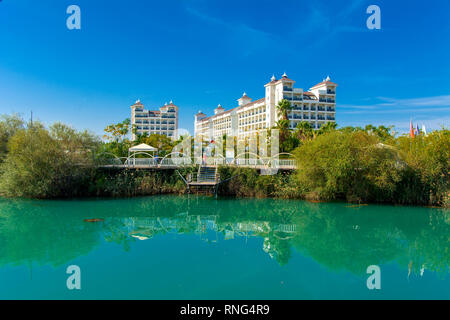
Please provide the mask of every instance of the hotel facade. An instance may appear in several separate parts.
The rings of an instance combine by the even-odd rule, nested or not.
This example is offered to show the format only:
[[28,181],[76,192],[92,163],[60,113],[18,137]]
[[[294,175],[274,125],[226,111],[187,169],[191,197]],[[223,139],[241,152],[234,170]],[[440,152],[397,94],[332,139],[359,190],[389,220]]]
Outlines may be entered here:
[[139,100],[131,106],[131,123],[136,131],[132,133],[132,141],[136,140],[136,135],[142,135],[147,132],[147,135],[156,134],[164,135],[172,139],[176,138],[178,127],[178,107],[171,102],[154,111],[150,110],[145,110],[144,106]]
[[273,75],[270,82],[265,85],[265,97],[254,101],[244,93],[242,97],[238,100],[238,106],[227,111],[220,105],[214,110],[214,115],[208,116],[200,111],[195,116],[195,135],[201,135],[213,138],[219,137],[224,135],[235,136],[239,138],[244,138],[253,135],[260,130],[269,129],[275,126],[280,117],[279,113],[276,106],[281,100],[286,99],[291,103],[292,109],[288,114],[289,124],[289,129],[295,129],[299,122],[306,121],[310,123],[315,130],[320,129],[321,126],[328,122],[335,122],[336,104],[336,92],[337,84],[330,81],[329,77],[306,91],[300,88],[294,88],[295,81],[290,79],[285,73],[278,81]]

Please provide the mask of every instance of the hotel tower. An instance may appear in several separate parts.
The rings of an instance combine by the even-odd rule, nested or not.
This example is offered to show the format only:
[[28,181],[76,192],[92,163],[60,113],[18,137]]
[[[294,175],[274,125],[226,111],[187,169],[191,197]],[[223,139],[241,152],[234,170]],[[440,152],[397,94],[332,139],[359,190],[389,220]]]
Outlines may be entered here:
[[142,136],[145,132],[147,135],[156,134],[165,135],[173,139],[176,138],[178,127],[178,107],[171,101],[168,105],[167,103],[158,110],[153,111],[149,110],[145,110],[144,106],[139,100],[131,106],[131,123],[135,128],[135,134],[133,131],[132,138],[133,142],[136,138],[136,134]]

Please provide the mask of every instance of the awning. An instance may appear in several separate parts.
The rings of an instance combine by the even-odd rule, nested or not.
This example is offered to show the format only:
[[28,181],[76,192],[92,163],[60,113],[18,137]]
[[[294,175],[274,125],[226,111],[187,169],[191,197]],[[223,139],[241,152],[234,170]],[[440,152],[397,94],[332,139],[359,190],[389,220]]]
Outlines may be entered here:
[[144,144],[142,144],[129,148],[129,152],[153,152],[157,151],[157,149],[153,147],[143,143]]

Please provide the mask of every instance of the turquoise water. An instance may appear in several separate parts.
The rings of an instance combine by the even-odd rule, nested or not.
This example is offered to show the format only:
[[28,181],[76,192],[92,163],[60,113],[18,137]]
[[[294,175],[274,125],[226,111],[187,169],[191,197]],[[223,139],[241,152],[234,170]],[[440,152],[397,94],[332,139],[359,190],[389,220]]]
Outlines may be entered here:
[[[449,261],[450,215],[448,210],[425,208],[370,205],[366,206],[354,206],[342,203],[318,203],[265,199],[247,199],[243,200],[169,196],[159,196],[133,199],[57,201],[0,200],[0,299],[450,299]],[[81,271],[81,290],[68,290],[66,268],[71,265],[78,265]],[[366,283],[369,276],[366,272],[369,265],[379,265],[381,272],[381,290],[368,290]],[[84,220],[96,218],[103,221],[89,222]]]

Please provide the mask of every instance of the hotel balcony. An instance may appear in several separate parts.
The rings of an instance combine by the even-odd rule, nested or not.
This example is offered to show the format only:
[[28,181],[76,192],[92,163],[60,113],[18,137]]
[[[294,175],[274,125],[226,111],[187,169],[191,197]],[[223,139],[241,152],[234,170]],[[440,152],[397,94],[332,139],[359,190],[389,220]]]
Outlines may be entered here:
[[319,102],[330,103],[335,103],[335,100],[331,99],[327,99],[321,98],[320,97]]
[[333,90],[327,90],[327,94],[332,94],[333,95],[337,93]]
[[292,92],[293,90],[293,88],[287,87],[283,87],[283,91]]
[[329,107],[327,107],[326,110],[328,112],[335,112],[335,108]]
[[335,121],[335,117],[333,116],[327,116],[326,119],[331,121]]

